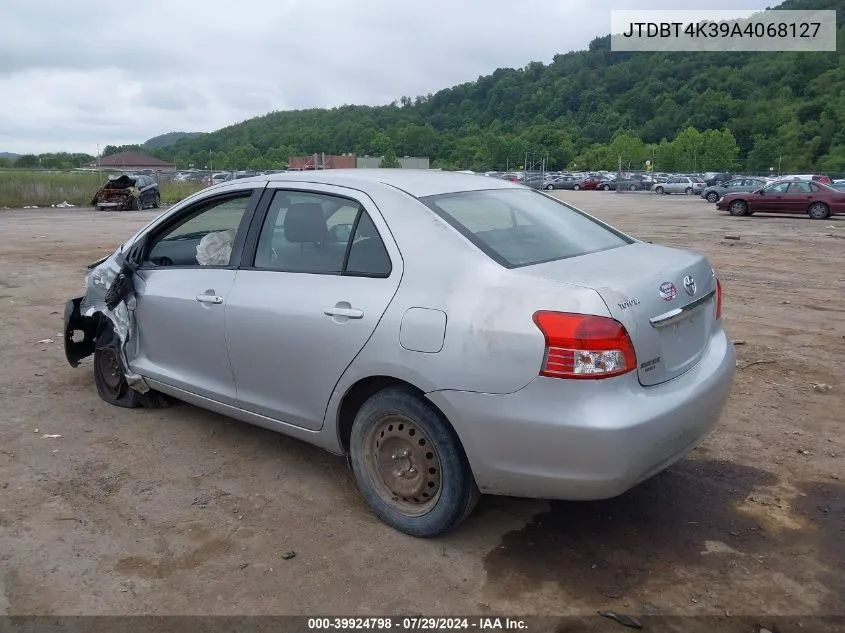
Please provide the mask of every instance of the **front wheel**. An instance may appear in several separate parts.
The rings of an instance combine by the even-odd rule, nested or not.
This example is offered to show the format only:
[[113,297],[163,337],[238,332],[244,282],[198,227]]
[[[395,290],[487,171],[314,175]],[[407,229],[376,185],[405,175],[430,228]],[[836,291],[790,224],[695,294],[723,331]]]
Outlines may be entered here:
[[636,191],[637,188],[635,184],[630,184],[628,188],[629,191]]
[[159,208],[161,204],[161,198],[159,193],[156,193],[154,200],[153,207],[154,208]]
[[576,190],[580,190],[580,185],[576,184],[574,185],[573,186],[573,190],[578,191]]
[[734,216],[744,216],[748,215],[748,207],[747,203],[741,200],[738,200],[731,202],[728,208],[729,213]]
[[664,188],[659,186],[655,188],[655,193],[659,195],[663,195],[665,192]]
[[719,197],[718,193],[714,192],[709,192],[706,196],[706,200],[711,203],[715,203],[719,201]]
[[554,186],[550,184],[548,185],[546,185],[545,189],[548,190],[553,190],[554,188]]
[[602,188],[604,191],[608,191],[610,190],[610,186],[608,185],[603,185]]
[[350,442],[350,459],[359,489],[374,512],[381,520],[399,531],[418,537],[435,537],[455,527],[472,512],[480,495],[459,439],[447,421],[427,402],[408,389],[390,388],[375,394],[361,407],[354,421]]
[[830,215],[830,211],[828,206],[824,203],[820,202],[816,202],[811,204],[808,210],[809,217],[812,219],[821,220],[827,219]]

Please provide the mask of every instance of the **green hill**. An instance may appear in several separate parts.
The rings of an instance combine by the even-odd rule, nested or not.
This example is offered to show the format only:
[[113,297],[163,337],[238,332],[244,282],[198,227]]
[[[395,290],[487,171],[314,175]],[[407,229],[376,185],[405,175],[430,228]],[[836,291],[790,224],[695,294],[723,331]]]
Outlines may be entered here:
[[140,146],[146,151],[150,151],[171,146],[178,141],[187,138],[193,138],[202,134],[198,132],[191,133],[181,132],[169,132],[149,139]]
[[[386,154],[429,156],[436,166],[476,169],[502,169],[522,162],[526,152],[547,153],[551,167],[612,168],[620,152],[633,167],[656,154],[658,168],[679,170],[736,168],[763,172],[780,162],[782,170],[845,172],[845,28],[839,20],[837,53],[636,53],[610,52],[610,36],[595,39],[585,51],[557,55],[550,64],[533,62],[520,69],[503,68],[476,80],[416,98],[403,97],[391,105],[273,112],[211,133],[183,139],[155,153],[183,165],[212,163],[219,168],[270,168],[282,166],[290,155],[322,153]],[[790,0],[778,9],[836,9],[842,17],[845,0]]]

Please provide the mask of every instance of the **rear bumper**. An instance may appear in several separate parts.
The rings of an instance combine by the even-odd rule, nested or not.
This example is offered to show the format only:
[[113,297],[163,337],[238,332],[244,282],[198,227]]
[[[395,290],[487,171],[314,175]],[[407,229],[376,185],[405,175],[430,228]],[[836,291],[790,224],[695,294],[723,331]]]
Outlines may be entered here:
[[671,381],[652,387],[641,387],[635,372],[613,379],[594,381],[570,381],[539,377],[522,389],[510,394],[487,394],[453,391],[430,392],[427,396],[447,415],[460,437],[482,493],[551,499],[592,500],[614,497],[670,466],[698,445],[717,424],[730,392],[735,370],[735,350],[722,329],[711,340],[707,353],[695,367]]

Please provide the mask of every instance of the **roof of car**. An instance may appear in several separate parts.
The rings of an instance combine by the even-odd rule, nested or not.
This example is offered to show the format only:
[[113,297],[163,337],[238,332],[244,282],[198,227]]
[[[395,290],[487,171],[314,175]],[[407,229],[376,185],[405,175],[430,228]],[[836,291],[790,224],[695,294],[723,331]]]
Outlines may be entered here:
[[342,169],[314,170],[273,174],[241,179],[237,182],[244,183],[257,181],[301,183],[305,182],[329,184],[349,187],[365,191],[382,186],[390,186],[401,190],[417,198],[445,193],[491,189],[522,188],[518,184],[486,176],[436,170],[412,169],[381,169]]

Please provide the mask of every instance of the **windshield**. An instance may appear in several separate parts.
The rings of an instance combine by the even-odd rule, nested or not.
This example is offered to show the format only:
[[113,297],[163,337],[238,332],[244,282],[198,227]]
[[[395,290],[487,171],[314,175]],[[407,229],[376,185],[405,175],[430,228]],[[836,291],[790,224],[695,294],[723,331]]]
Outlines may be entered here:
[[634,240],[554,198],[532,191],[503,189],[455,193],[425,197],[420,200],[490,257],[508,269],[578,256],[631,244]]

